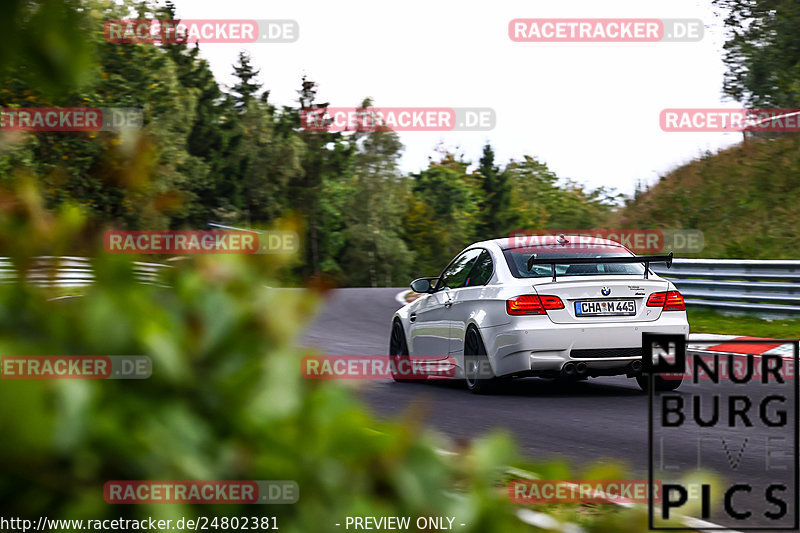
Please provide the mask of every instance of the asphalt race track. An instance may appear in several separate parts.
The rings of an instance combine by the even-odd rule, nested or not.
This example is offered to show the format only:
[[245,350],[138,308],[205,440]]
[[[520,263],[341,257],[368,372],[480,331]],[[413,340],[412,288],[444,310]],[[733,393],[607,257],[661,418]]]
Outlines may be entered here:
[[[648,396],[640,390],[635,380],[622,377],[606,377],[568,384],[533,378],[513,380],[498,393],[490,396],[472,395],[458,382],[398,383],[383,380],[370,382],[363,393],[366,403],[380,416],[393,416],[410,409],[425,419],[425,424],[457,441],[474,438],[492,430],[504,430],[513,433],[523,453],[534,460],[565,459],[578,466],[599,461],[623,461],[631,470],[631,476],[646,480],[648,464]],[[359,289],[332,290],[322,310],[301,340],[302,345],[318,347],[320,354],[341,355],[374,355],[387,353],[391,316],[399,306],[394,296],[403,289]],[[759,430],[757,395],[751,410],[755,428],[714,428],[703,443],[702,462],[704,467],[737,478],[745,477],[755,486],[752,498],[741,495],[735,500],[743,506],[750,501],[756,514],[776,509],[764,500],[761,488],[773,482],[788,482],[788,492],[784,493],[792,513],[794,499],[792,454],[782,455],[774,451],[767,470],[767,451],[764,439],[754,438]],[[680,439],[671,438],[665,446],[666,465],[678,464],[685,470],[698,461],[697,437],[703,433],[693,425],[679,430]],[[693,384],[684,382],[679,391],[690,406],[692,393],[708,396],[719,391],[720,385]],[[789,404],[789,425],[780,429],[783,449],[793,446],[795,411]],[[719,420],[727,424],[727,408],[722,405]],[[746,435],[749,442],[742,448]],[[727,382],[723,387],[735,387]]]

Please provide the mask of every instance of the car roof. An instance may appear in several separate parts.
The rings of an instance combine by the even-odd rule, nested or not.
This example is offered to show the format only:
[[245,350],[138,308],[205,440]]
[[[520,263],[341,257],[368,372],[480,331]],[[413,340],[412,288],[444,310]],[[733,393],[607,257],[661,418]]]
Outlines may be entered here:
[[[519,236],[493,239],[477,243],[472,246],[492,244],[497,246],[502,250],[541,245],[545,246],[563,244],[558,242],[562,235],[519,235]],[[611,240],[583,235],[563,235],[571,244],[583,244],[607,246],[616,246],[623,247],[620,243]]]

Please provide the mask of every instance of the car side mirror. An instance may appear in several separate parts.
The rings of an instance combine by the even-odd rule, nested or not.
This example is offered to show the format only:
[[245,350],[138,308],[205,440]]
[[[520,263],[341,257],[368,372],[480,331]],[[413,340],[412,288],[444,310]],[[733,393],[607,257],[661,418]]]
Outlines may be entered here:
[[431,280],[437,278],[420,278],[413,281],[410,286],[413,291],[419,293],[429,293],[433,292],[433,286]]

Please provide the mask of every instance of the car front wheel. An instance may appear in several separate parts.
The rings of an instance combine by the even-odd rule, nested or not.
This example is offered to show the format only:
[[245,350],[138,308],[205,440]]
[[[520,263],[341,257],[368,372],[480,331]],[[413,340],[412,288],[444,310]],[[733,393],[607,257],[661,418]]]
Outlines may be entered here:
[[405,368],[410,368],[410,360],[408,348],[402,324],[399,320],[394,320],[390,337],[389,355],[391,367],[392,378],[398,382],[423,381],[424,380],[408,379],[408,375],[398,371],[398,369]]

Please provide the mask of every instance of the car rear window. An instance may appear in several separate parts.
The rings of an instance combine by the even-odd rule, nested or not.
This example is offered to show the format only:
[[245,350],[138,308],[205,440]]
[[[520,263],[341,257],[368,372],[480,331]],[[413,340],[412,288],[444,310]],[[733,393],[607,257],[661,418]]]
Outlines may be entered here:
[[[529,272],[527,266],[528,260],[533,256],[557,259],[582,258],[629,257],[633,255],[622,246],[592,245],[581,244],[573,247],[560,245],[544,246],[531,246],[504,250],[504,255],[511,271],[512,275],[518,278],[536,278],[552,276],[551,265],[534,265]],[[599,263],[595,264],[571,264],[567,263],[556,265],[556,272],[558,277],[569,276],[614,275],[644,275],[644,266],[638,263],[628,264]]]

